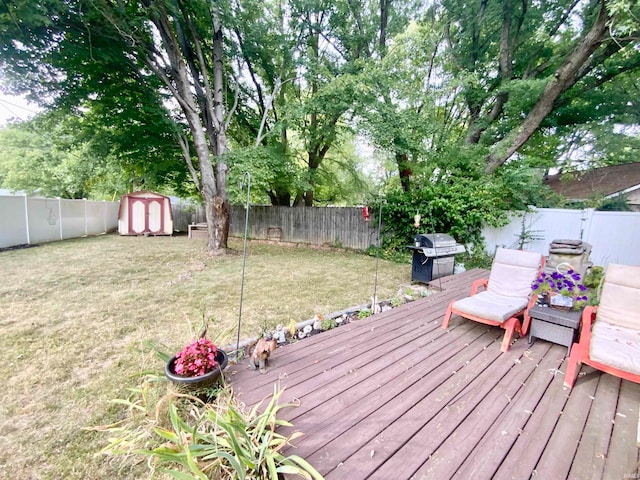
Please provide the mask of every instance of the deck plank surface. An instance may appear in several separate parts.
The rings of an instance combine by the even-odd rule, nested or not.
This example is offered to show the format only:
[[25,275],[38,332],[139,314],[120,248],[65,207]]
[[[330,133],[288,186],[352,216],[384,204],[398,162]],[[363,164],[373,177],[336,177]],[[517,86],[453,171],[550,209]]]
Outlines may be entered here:
[[272,356],[266,375],[248,369],[245,361],[229,367],[225,373],[238,399],[250,407],[271,396],[275,385],[284,390],[280,402],[299,405],[282,411],[281,416],[295,425],[282,429],[282,433],[304,432],[286,452],[298,454],[316,467],[328,479],[458,479],[601,478],[640,478],[637,474],[639,454],[636,439],[640,386],[584,367],[572,391],[563,386],[566,347],[539,340],[530,346],[524,338],[518,339],[504,355],[499,349],[504,330],[453,317],[447,330],[440,328],[449,301],[467,296],[474,280],[487,277],[488,272],[476,269],[430,282],[438,292],[430,296],[277,349]]

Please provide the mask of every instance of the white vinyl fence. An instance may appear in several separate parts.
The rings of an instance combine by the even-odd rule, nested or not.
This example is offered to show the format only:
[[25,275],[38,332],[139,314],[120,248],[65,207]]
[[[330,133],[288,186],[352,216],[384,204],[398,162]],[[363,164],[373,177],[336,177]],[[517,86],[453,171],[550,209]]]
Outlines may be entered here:
[[498,247],[518,248],[524,238],[524,249],[547,255],[549,244],[556,239],[579,239],[592,244],[591,260],[593,264],[605,266],[609,263],[640,266],[640,212],[619,212],[597,211],[592,209],[578,210],[554,209],[537,209],[524,215],[514,215],[511,224],[500,228],[484,228],[483,233],[488,250],[491,254]]
[[104,233],[117,229],[119,202],[115,202],[42,198],[35,198],[23,196],[0,196],[0,248],[29,244],[35,244]]

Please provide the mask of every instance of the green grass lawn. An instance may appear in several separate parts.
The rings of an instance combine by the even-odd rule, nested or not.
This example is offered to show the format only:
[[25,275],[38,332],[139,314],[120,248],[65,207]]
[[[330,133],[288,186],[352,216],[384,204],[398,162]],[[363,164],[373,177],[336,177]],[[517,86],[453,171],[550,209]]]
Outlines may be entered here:
[[[214,319],[208,335],[220,344],[235,343],[239,308],[242,265],[242,242],[230,242],[240,254],[213,258],[206,254],[204,242],[183,237],[123,237],[109,235],[52,243],[33,248],[0,252],[0,340],[5,388],[0,393],[0,478],[63,479],[141,478],[148,475],[145,465],[123,467],[120,457],[95,455],[108,442],[104,433],[82,430],[86,427],[114,423],[127,413],[109,400],[127,397],[127,388],[134,387],[141,372],[162,370],[162,363],[142,345],[151,340],[173,353],[189,342],[200,327],[203,316]],[[373,294],[376,259],[359,254],[250,243],[247,257],[241,338],[251,337],[277,324],[305,320],[317,313],[324,314],[368,302]],[[380,299],[391,299],[403,285],[410,283],[410,266],[380,260],[377,291]]]

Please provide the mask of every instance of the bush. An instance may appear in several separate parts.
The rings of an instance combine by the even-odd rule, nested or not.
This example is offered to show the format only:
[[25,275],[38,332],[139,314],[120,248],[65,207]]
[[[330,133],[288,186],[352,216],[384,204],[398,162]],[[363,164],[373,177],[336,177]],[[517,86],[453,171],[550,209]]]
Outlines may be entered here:
[[460,259],[467,270],[475,268],[491,269],[493,261],[493,256],[486,252],[484,243],[479,244],[474,244],[468,247],[467,251],[463,254],[460,255]]
[[[507,205],[504,201],[505,194],[499,182],[493,183],[462,178],[452,184],[442,183],[435,184],[429,183],[415,190],[408,192],[396,190],[388,194],[383,209],[383,250],[387,259],[391,251],[401,250],[407,252],[405,246],[413,243],[414,236],[419,233],[447,233],[461,243],[482,244],[481,231],[484,225],[501,226],[507,223]],[[414,225],[414,217],[417,213],[421,214],[421,224],[417,229]]]

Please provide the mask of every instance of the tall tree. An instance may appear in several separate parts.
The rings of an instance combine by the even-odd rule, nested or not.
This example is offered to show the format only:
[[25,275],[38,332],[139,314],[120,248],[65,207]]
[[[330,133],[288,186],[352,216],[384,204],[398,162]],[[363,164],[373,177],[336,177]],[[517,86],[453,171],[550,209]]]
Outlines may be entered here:
[[[305,205],[313,204],[313,187],[317,179],[319,167],[334,143],[340,137],[341,131],[352,127],[352,116],[365,95],[372,95],[371,90],[366,87],[366,64],[380,57],[380,50],[385,48],[387,35],[396,34],[404,26],[406,15],[396,15],[397,10],[392,8],[392,0],[379,1],[371,0],[346,0],[332,1],[322,0],[311,2],[292,0],[292,16],[302,41],[300,49],[301,69],[299,121],[301,136],[304,140],[307,154],[308,188],[304,195]],[[396,2],[403,5],[407,2]]]

